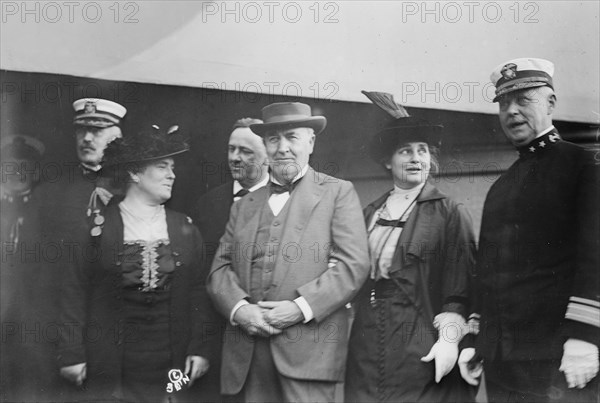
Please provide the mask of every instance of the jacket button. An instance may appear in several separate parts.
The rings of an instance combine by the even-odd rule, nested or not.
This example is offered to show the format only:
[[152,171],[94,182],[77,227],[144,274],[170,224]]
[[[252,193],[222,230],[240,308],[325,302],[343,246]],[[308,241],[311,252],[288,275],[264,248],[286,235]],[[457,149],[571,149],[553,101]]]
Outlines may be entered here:
[[122,262],[120,261],[116,261],[115,264],[117,266],[121,266]]
[[274,221],[276,222],[273,222],[273,226],[279,226],[279,222],[278,221]]
[[175,256],[179,256],[180,255],[179,252],[174,251],[173,253],[172,251],[172,255]]
[[182,266],[182,262],[178,261],[174,264],[178,267]]

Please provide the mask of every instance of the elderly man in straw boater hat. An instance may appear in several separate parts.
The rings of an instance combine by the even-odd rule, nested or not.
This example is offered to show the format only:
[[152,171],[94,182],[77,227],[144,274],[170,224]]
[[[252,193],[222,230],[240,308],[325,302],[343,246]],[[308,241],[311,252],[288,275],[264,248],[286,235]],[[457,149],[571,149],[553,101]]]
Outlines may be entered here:
[[253,131],[263,136],[270,165],[270,184],[246,196],[233,205],[229,222],[214,260],[209,278],[209,292],[217,308],[228,320],[224,341],[222,368],[222,392],[243,401],[333,401],[335,396],[335,384],[343,379],[347,347],[349,311],[344,306],[356,293],[366,278],[369,266],[366,235],[358,198],[351,184],[315,171],[308,165],[316,137],[327,125],[323,116],[312,116],[310,106],[300,103],[274,103],[263,108],[263,124],[250,125]]

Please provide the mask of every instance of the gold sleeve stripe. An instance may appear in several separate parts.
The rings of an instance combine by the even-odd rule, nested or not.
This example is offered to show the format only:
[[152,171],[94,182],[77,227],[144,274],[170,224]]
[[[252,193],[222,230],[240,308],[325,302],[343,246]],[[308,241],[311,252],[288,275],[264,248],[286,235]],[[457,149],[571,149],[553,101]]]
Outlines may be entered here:
[[567,311],[564,318],[580,322],[598,327],[600,327],[600,310],[597,308],[588,306],[573,302],[570,302],[567,308]]
[[574,296],[570,296],[570,301],[573,302],[591,306],[593,307],[600,308],[600,301],[593,300]]

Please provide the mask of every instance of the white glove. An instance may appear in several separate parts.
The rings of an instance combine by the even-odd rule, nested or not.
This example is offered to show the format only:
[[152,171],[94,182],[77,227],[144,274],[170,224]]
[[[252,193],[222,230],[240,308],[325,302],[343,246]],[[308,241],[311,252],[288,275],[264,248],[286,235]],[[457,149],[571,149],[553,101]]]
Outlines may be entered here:
[[451,312],[445,312],[436,316],[434,320],[434,325],[439,331],[438,341],[434,344],[429,352],[426,356],[421,358],[421,362],[429,362],[435,359],[435,380],[438,384],[443,377],[449,373],[457,362],[458,354],[458,344],[465,333],[467,328],[465,320],[461,315]]
[[60,375],[69,381],[76,384],[77,386],[81,386],[85,380],[87,376],[87,370],[86,363],[81,363],[73,365],[60,368]]
[[469,384],[475,386],[479,384],[479,380],[478,379],[481,375],[483,371],[483,366],[481,361],[474,363],[470,363],[476,352],[474,347],[463,349],[460,354],[458,360],[458,364],[462,378]]
[[458,355],[458,343],[450,343],[440,339],[434,344],[429,352],[426,356],[421,358],[421,362],[429,362],[435,358],[435,378],[436,384],[440,382],[442,378],[450,372],[456,363]]
[[563,347],[564,351],[559,371],[563,372],[569,388],[576,387],[580,389],[584,388],[588,382],[594,378],[598,374],[599,366],[599,354],[598,347],[591,343],[578,339],[570,338],[565,342]]

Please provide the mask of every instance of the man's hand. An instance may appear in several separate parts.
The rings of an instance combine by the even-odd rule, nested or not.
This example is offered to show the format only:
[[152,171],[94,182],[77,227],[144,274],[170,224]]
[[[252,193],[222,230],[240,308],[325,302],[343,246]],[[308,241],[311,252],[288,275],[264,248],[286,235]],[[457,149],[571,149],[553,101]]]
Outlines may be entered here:
[[470,347],[462,350],[459,356],[458,360],[458,364],[462,378],[469,384],[475,386],[479,384],[479,379],[483,371],[483,364],[481,360],[475,361],[473,360],[476,352],[475,348]]
[[187,387],[191,387],[195,380],[200,378],[208,371],[209,367],[209,362],[206,358],[199,356],[194,356],[190,355],[186,357],[184,374],[191,378]]
[[81,386],[85,380],[87,375],[87,368],[86,363],[81,363],[73,365],[60,368],[60,375],[69,381],[76,384],[77,386]]
[[258,302],[258,306],[263,309],[263,319],[272,326],[278,329],[284,329],[304,320],[304,315],[296,303],[289,300],[283,301],[262,301]]
[[257,304],[248,304],[240,307],[235,313],[233,321],[244,328],[244,329],[249,335],[254,336],[268,337],[272,335],[280,334],[282,331],[270,325],[263,317],[263,311]]
[[580,389],[584,388],[590,380],[591,380],[598,374],[599,366],[599,354],[598,347],[591,343],[578,339],[570,338],[564,344],[564,351],[559,371],[563,372],[569,388],[576,387]]

